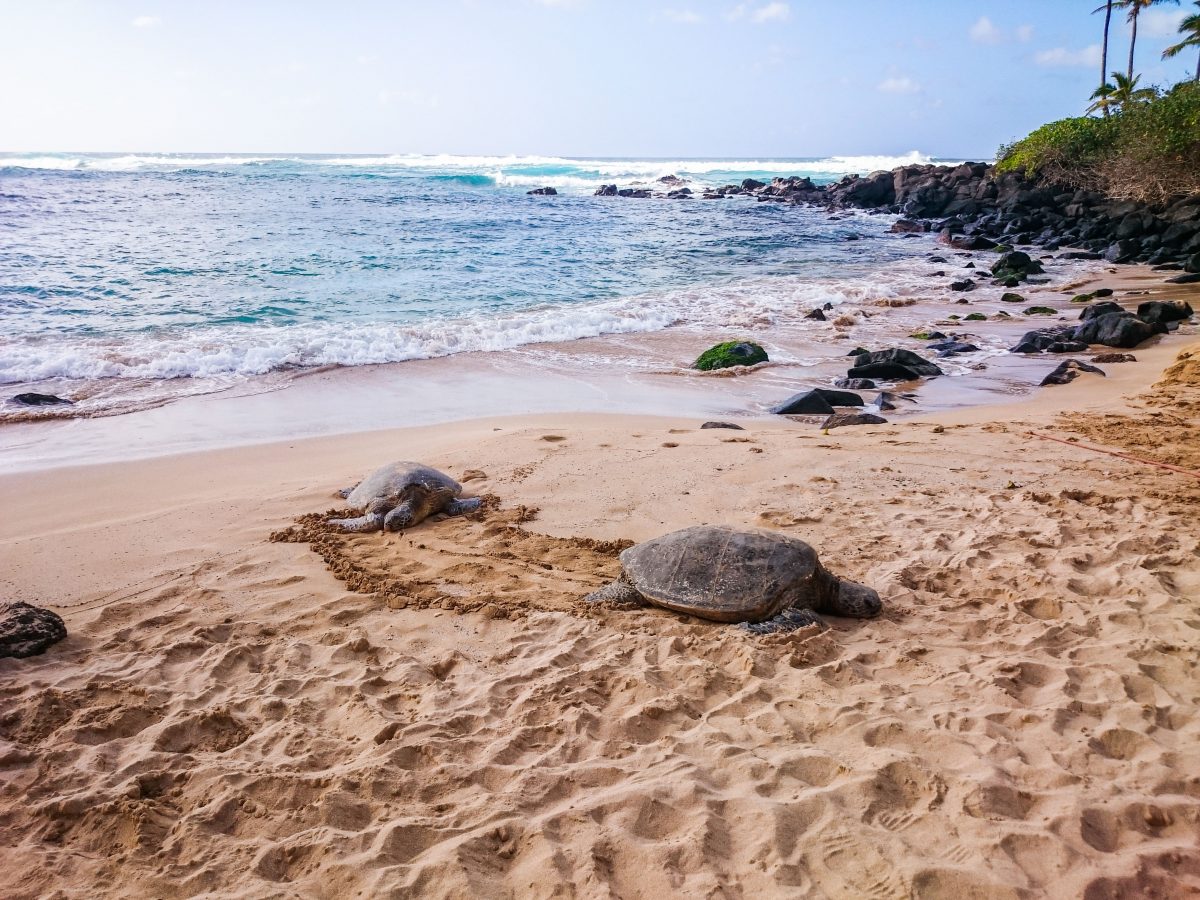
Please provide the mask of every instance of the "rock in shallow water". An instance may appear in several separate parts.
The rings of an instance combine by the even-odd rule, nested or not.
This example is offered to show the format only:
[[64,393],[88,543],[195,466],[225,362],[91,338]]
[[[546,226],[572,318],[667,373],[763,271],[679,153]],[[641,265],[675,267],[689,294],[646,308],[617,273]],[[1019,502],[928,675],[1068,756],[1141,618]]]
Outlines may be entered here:
[[0,658],[9,657],[24,658],[43,653],[51,645],[66,638],[67,632],[62,619],[54,612],[19,601],[0,606]]
[[748,366],[768,361],[768,356],[765,350],[758,344],[746,341],[732,341],[713,346],[700,355],[692,366],[697,370],[707,371],[738,366]]
[[16,395],[11,398],[11,402],[21,405],[30,406],[72,405],[73,401],[53,395],[29,392]]

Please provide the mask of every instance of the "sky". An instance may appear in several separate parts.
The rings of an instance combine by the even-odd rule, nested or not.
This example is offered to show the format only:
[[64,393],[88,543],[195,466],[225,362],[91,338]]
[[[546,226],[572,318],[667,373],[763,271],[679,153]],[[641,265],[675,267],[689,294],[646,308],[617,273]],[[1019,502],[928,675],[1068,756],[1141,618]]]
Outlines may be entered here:
[[[1102,16],[1090,14],[1100,0],[663,0],[343,0],[339,3],[286,0],[0,0],[0,151],[424,153],[663,157],[778,157],[921,153],[954,158],[990,158],[997,147],[1050,120],[1082,113],[1098,80]],[[1136,65],[1144,83],[1170,84],[1195,73],[1192,51],[1165,64],[1158,58],[1192,3],[1166,4],[1142,13]],[[1114,20],[1109,69],[1125,69],[1129,29]]]

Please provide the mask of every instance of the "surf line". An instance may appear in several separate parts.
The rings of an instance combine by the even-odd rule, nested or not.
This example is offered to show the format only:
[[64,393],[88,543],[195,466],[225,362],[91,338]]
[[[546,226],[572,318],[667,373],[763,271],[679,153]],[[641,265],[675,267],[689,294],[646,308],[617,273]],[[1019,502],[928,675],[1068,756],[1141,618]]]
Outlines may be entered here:
[[1064,444],[1069,446],[1076,447],[1124,459],[1130,461],[1157,467],[1200,479],[1200,472],[1157,461],[1142,458],[1123,453],[1081,443],[1077,441],[1067,440],[1028,430],[1027,435]]

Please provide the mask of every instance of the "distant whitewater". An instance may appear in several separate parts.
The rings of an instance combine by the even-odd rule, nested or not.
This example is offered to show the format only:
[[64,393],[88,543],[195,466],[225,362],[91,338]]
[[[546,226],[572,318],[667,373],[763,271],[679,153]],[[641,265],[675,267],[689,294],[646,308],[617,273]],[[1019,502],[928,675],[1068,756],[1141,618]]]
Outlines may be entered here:
[[[904,274],[914,250],[884,236],[886,224],[859,214],[834,220],[820,212],[734,198],[715,202],[592,198],[600,184],[638,185],[672,174],[698,187],[797,174],[821,182],[900,165],[942,162],[915,152],[904,156],[774,160],[710,159],[574,159],[543,157],[46,154],[0,154],[0,384],[73,396],[93,413],[223,387],[248,378],[318,367],[389,363],[474,351],[499,351],[534,343],[678,327],[731,328],[796,319],[815,302],[862,301],[918,289],[919,281]],[[555,186],[558,197],[530,197],[526,190]]]

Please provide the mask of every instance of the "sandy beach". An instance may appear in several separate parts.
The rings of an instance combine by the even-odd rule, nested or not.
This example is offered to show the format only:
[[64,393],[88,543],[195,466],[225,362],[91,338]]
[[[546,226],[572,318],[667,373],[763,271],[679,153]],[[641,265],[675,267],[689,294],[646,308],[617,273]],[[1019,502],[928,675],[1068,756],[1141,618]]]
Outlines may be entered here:
[[[0,475],[0,593],[60,612],[71,636],[39,658],[0,661],[0,894],[9,897],[780,897],[877,898],[1186,897],[1200,893],[1200,693],[1195,651],[1200,644],[1200,478],[1093,450],[1097,447],[1200,472],[1200,343],[1169,336],[1135,350],[1138,359],[1010,403],[910,415],[884,425],[826,432],[783,418],[745,420],[745,430],[701,430],[698,418],[548,413],[323,437]],[[810,541],[831,571],[876,586],[886,603],[882,617],[763,638],[661,611],[616,612],[584,607],[579,598],[615,575],[620,546],[706,521],[775,529]],[[418,458],[463,480],[468,493],[495,498],[484,515],[433,521],[402,535],[337,536],[301,517],[339,506],[333,492],[386,460]]]

